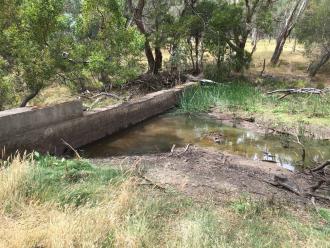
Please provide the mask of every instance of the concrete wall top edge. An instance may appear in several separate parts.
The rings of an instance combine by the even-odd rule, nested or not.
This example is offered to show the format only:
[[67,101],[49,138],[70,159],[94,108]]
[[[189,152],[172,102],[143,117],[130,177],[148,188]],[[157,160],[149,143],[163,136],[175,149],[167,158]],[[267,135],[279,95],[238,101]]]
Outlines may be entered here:
[[71,101],[50,106],[43,108],[29,108],[31,107],[19,108],[0,112],[0,139],[14,134],[21,133],[33,129],[38,128],[56,123],[83,116],[83,109],[81,101]]

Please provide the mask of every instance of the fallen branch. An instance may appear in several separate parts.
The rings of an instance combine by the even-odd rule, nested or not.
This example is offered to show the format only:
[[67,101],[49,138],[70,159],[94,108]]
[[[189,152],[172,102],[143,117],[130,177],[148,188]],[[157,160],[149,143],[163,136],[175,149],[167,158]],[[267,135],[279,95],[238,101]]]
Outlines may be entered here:
[[103,96],[115,98],[119,100],[121,100],[121,98],[115,94],[112,93],[102,92],[98,94],[92,96],[91,98],[96,98],[100,96]]
[[325,162],[319,166],[316,167],[311,170],[313,172],[319,171],[323,169],[327,166],[330,165],[330,160],[329,160]]
[[295,183],[289,180],[288,178],[275,175],[274,177],[274,181],[268,181],[266,180],[264,181],[276,187],[283,187],[283,188],[288,190],[300,196],[302,195],[301,191],[298,185]]
[[133,166],[132,164],[132,169],[135,173],[136,171],[136,176],[137,176],[142,179],[146,181],[148,183],[140,184],[141,185],[151,185],[155,188],[162,190],[166,190],[166,187],[164,187],[156,183],[150,179],[145,176],[142,172],[139,166],[140,163],[142,159],[141,158],[134,162]]
[[185,148],[185,150],[177,155],[180,156],[184,154],[186,152],[187,152],[190,146],[190,144],[188,144]]
[[281,89],[268,92],[266,93],[269,95],[274,94],[283,93],[285,94],[278,98],[281,99],[282,99],[289,95],[294,94],[311,94],[322,95],[329,92],[329,89],[327,88],[323,89],[309,88],[301,88],[299,89]]
[[63,142],[64,146],[65,145],[72,150],[78,159],[81,160],[81,157],[76,149],[75,149],[67,142],[63,139],[60,140]]

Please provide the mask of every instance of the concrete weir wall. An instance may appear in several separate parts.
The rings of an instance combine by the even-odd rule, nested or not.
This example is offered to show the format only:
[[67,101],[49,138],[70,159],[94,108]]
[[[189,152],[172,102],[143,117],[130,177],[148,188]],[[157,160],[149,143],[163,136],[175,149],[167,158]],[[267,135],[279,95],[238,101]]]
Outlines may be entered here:
[[197,83],[188,83],[172,89],[160,91],[146,95],[140,99],[87,112],[83,112],[82,104],[78,101],[69,102],[53,106],[40,109],[26,108],[22,108],[5,111],[0,112],[0,149],[5,148],[6,153],[11,153],[17,150],[24,151],[28,151],[37,150],[41,152],[48,152],[52,154],[62,154],[68,147],[63,143],[63,139],[73,147],[77,148],[95,141],[131,126],[156,115],[162,113],[176,105],[180,97],[182,91],[189,87],[193,87]]

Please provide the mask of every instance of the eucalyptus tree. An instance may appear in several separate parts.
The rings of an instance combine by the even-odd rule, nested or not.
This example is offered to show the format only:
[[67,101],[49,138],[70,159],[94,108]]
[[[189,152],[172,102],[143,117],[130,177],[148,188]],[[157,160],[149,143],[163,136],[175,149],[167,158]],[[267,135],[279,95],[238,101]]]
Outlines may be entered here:
[[318,72],[325,64],[329,62],[330,58],[330,0],[312,0],[309,4],[304,15],[304,16],[298,25],[296,34],[298,39],[305,44],[306,49],[308,53],[314,57],[314,61],[310,65],[308,68],[308,72],[310,76],[315,76]]
[[162,69],[163,57],[162,50],[161,50],[165,43],[166,38],[164,28],[166,25],[170,15],[169,11],[171,6],[175,5],[175,1],[170,2],[166,0],[152,0],[148,1],[142,0],[135,1],[131,0],[126,0],[126,4],[128,24],[134,23],[137,28],[144,37],[144,49],[145,55],[147,59],[148,65],[148,71],[156,75]]
[[126,26],[126,19],[123,14],[125,9],[122,1],[114,0],[86,0],[82,2],[82,8],[80,17],[77,21],[76,28],[75,26],[77,43],[72,46],[70,51],[67,52],[68,56],[67,62],[76,67],[80,67],[86,75],[94,78],[95,74],[105,87],[115,84],[121,83],[135,76],[140,72],[138,60],[142,47],[143,38],[135,28]]
[[271,59],[271,63],[275,66],[278,62],[282,52],[287,39],[303,14],[308,2],[308,0],[296,0],[294,1],[285,1],[284,3],[284,7],[280,13],[280,15],[284,17],[284,18],[285,19],[281,20],[279,30],[276,41],[276,46]]

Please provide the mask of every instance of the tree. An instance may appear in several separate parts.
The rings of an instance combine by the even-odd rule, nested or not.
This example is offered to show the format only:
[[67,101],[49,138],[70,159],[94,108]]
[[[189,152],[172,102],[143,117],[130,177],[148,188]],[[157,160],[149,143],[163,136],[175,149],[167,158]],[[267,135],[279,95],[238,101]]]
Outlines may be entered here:
[[170,7],[170,2],[166,0],[154,0],[148,1],[142,0],[138,0],[135,6],[132,0],[127,0],[126,2],[129,15],[128,14],[128,19],[132,18],[136,26],[145,39],[144,45],[144,49],[148,64],[148,71],[156,75],[162,69],[163,57],[161,49],[165,41],[164,33],[163,28],[168,16],[168,12]]
[[131,27],[126,27],[126,20],[123,15],[123,8],[121,1],[113,0],[104,0],[100,1],[92,0],[87,0],[83,2],[81,15],[76,26],[76,34],[75,38],[79,43],[70,47],[69,54],[70,60],[67,60],[70,66],[74,68],[84,70],[93,77],[96,75],[106,89],[113,84],[118,84],[127,81],[139,73],[138,59],[141,51],[143,39],[135,28]]
[[304,43],[307,50],[309,54],[316,53],[316,57],[313,61],[308,68],[308,72],[311,77],[315,76],[320,69],[330,60],[330,0],[313,0],[309,4],[305,14],[301,21],[297,27],[297,37],[299,41]]
[[55,63],[56,53],[53,49],[56,39],[54,39],[61,26],[61,21],[60,17],[62,13],[63,5],[63,1],[59,0],[50,0],[46,1],[38,0],[9,1],[5,6],[13,15],[6,19],[6,13],[1,13],[1,25],[3,29],[3,34],[1,40],[5,42],[7,46],[0,46],[6,49],[0,50],[0,54],[9,64],[7,74],[13,73],[19,76],[17,88],[29,93],[23,99],[20,106],[24,106],[39,93],[39,91],[51,81],[56,73]]
[[287,6],[284,10],[284,13],[280,13],[285,15],[285,19],[283,23],[282,24],[282,28],[281,26],[276,41],[276,46],[273,54],[271,59],[271,63],[275,66],[278,62],[284,46],[287,39],[290,35],[295,26],[302,15],[307,5],[308,1],[309,0],[295,0],[292,7],[287,8]]

